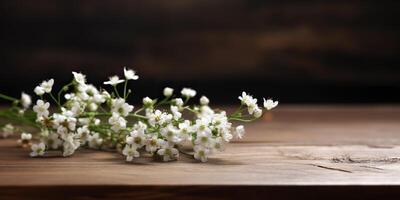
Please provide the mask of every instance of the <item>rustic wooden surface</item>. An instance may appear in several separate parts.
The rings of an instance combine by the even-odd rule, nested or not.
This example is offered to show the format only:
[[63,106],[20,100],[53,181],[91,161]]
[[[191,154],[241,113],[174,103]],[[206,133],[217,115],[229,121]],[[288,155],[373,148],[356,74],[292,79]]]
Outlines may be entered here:
[[[51,197],[70,190],[72,196],[77,197],[81,195],[98,194],[84,198],[107,197],[116,196],[122,198],[134,194],[144,198],[161,198],[179,194],[181,198],[195,194],[199,197],[212,197],[217,194],[221,197],[234,197],[240,191],[255,198],[258,193],[264,192],[273,196],[290,191],[302,197],[319,194],[324,197],[328,191],[331,197],[335,197],[335,191],[345,192],[348,197],[370,197],[374,194],[379,196],[399,193],[400,177],[400,106],[368,106],[281,106],[271,115],[266,115],[263,121],[248,125],[245,139],[233,142],[227,146],[226,151],[212,156],[208,163],[199,163],[184,155],[176,162],[165,163],[153,161],[149,158],[142,158],[132,163],[125,163],[122,156],[114,153],[86,150],[82,150],[69,159],[56,156],[47,158],[29,158],[27,149],[18,148],[15,141],[10,139],[0,140],[0,196],[19,197],[28,195],[32,198],[39,193],[44,196]],[[278,195],[283,198],[289,194]],[[315,192],[307,193],[308,189]]]

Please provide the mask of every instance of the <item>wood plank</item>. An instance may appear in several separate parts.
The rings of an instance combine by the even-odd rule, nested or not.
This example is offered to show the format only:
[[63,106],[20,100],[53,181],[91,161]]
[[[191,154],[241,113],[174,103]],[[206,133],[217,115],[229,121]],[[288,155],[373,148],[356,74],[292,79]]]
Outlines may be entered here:
[[[132,163],[125,163],[122,156],[115,153],[89,150],[82,150],[70,158],[63,158],[56,154],[43,158],[29,158],[28,151],[17,147],[13,139],[0,140],[0,195],[14,194],[21,188],[32,194],[41,191],[61,191],[69,189],[83,195],[78,188],[86,188],[90,191],[105,190],[110,189],[111,193],[118,193],[125,187],[137,195],[141,194],[145,197],[153,197],[152,189],[159,190],[159,197],[163,195],[190,194],[205,192],[201,197],[207,197],[208,192],[213,191],[233,195],[232,191],[242,188],[244,193],[262,192],[269,193],[283,190],[303,193],[313,187],[326,192],[331,191],[331,187],[343,192],[360,190],[360,186],[368,186],[373,189],[363,195],[385,190],[379,190],[375,188],[386,188],[388,194],[399,191],[400,181],[400,106],[283,106],[270,115],[266,115],[263,121],[248,125],[246,139],[229,144],[225,152],[215,154],[208,163],[199,163],[182,154],[179,161],[166,163],[154,161],[150,158],[141,158]],[[186,186],[190,186],[193,190],[188,192]],[[142,191],[137,194],[132,191]]]

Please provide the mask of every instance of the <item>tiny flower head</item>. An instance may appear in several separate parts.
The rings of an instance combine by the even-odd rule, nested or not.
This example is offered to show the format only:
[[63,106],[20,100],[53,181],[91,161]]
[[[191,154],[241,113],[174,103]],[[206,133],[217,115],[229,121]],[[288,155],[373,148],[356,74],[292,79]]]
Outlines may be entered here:
[[45,102],[42,100],[37,100],[36,104],[37,105],[33,106],[33,111],[36,112],[37,116],[40,117],[45,117],[47,118],[49,114],[49,111],[48,110],[50,106],[50,103],[49,102]]
[[197,95],[195,94],[198,93],[194,90],[190,88],[183,88],[181,91],[182,96],[186,97],[187,98],[191,98]]
[[165,89],[164,87],[163,93],[165,97],[169,97],[172,96],[174,90],[172,88],[168,87],[167,87]]
[[104,82],[105,85],[110,85],[115,86],[119,84],[120,83],[124,82],[124,80],[120,80],[118,76],[114,75],[116,76],[109,77],[109,81]]
[[72,71],[74,78],[74,80],[78,83],[84,85],[86,82],[86,76],[81,73],[73,72]]
[[209,104],[209,100],[206,96],[202,96],[200,99],[200,104],[203,105],[208,105]]
[[32,101],[30,96],[27,94],[23,92],[21,94],[21,102],[22,106],[26,109],[27,108],[31,105]]
[[41,143],[37,144],[33,144],[31,147],[32,152],[30,154],[31,157],[43,156],[45,152],[45,145],[44,143]]
[[127,80],[136,80],[140,77],[137,75],[136,75],[134,70],[124,68],[124,75]]
[[54,83],[54,79],[51,79],[47,81],[43,81],[40,86],[43,90],[45,93],[49,93],[53,90],[52,89]]
[[264,104],[263,102],[264,108],[267,108],[265,109],[270,110],[274,108],[278,105],[279,102],[278,101],[274,101],[271,99],[266,100],[264,97]]
[[242,139],[243,135],[245,134],[245,130],[243,125],[240,125],[236,127],[235,132],[235,136],[240,139]]
[[39,86],[36,86],[34,90],[35,94],[39,96],[42,96],[45,92],[43,88]]

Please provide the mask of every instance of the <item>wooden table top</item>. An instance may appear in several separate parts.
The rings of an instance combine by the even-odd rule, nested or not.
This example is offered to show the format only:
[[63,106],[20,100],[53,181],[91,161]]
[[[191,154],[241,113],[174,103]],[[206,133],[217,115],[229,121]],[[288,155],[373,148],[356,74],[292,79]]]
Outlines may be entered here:
[[313,186],[321,188],[325,186],[335,186],[339,188],[368,186],[372,192],[375,186],[384,186],[392,192],[397,191],[400,184],[400,106],[382,106],[365,105],[361,106],[281,106],[271,114],[266,115],[263,120],[247,125],[247,131],[244,139],[230,143],[224,152],[214,154],[207,163],[200,163],[182,154],[179,161],[166,163],[153,161],[149,158],[141,158],[132,163],[126,163],[120,154],[82,149],[70,158],[55,157],[43,158],[30,158],[28,154],[29,150],[18,148],[14,139],[0,140],[0,196],[15,194],[22,187],[27,194],[48,190],[47,186],[61,192],[63,187],[78,188],[97,188],[92,191],[104,191],[108,188],[114,188],[121,192],[121,188],[130,188],[129,191],[146,191],[142,188],[180,188],[173,191],[189,191],[186,189],[198,187],[209,191],[220,187],[223,192],[228,188],[242,187],[242,191],[253,190],[270,191],[276,188],[304,187]]

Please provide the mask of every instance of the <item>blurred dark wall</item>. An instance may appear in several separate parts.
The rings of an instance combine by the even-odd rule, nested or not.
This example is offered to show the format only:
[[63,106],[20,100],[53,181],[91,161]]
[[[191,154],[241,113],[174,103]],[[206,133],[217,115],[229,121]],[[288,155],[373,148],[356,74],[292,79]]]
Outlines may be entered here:
[[57,83],[66,83],[71,77],[70,70],[76,70],[88,74],[91,82],[100,83],[115,72],[121,75],[123,65],[134,68],[142,78],[134,84],[134,90],[138,96],[148,95],[155,96],[167,85],[178,87],[189,85],[221,103],[236,101],[236,96],[243,90],[248,90],[258,96],[272,96],[284,102],[308,103],[349,102],[400,102],[400,54],[399,49],[400,17],[400,1],[357,1],[353,0],[331,1],[316,0],[312,1],[216,0],[178,0],[158,1],[154,0],[138,1],[86,0],[82,1],[62,0],[11,0],[7,1],[1,0],[1,43],[0,76],[1,92],[17,95],[20,90],[30,91],[43,79],[54,77]]

